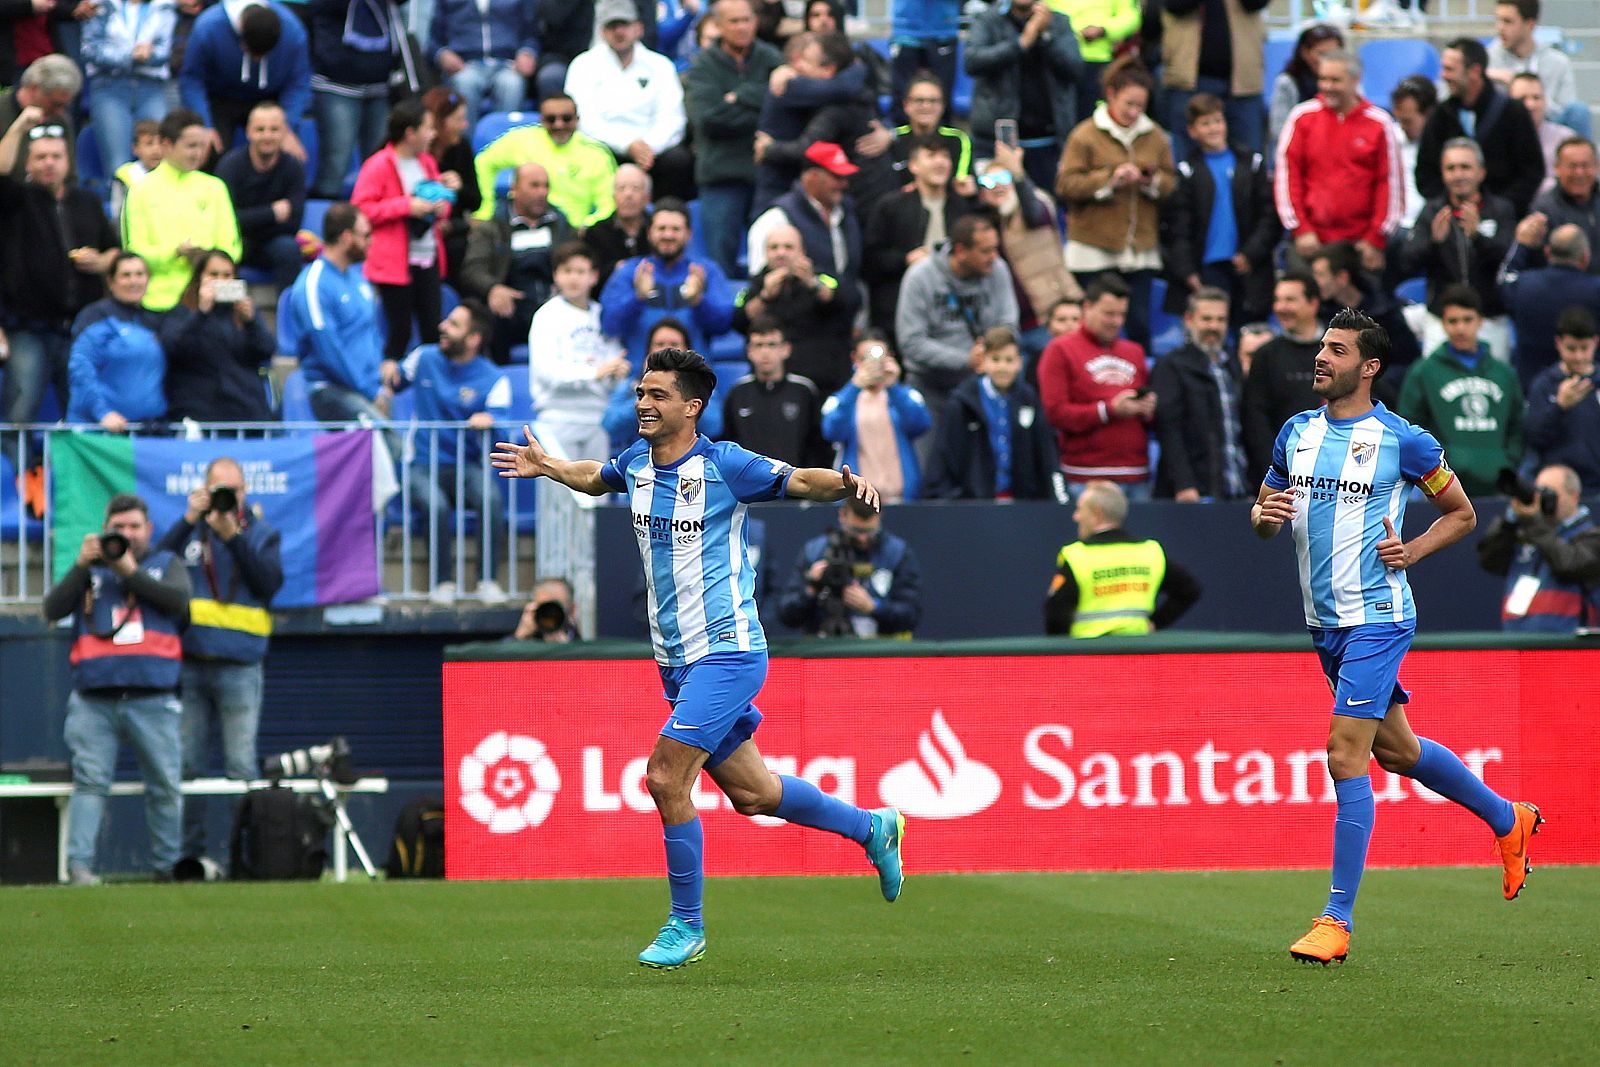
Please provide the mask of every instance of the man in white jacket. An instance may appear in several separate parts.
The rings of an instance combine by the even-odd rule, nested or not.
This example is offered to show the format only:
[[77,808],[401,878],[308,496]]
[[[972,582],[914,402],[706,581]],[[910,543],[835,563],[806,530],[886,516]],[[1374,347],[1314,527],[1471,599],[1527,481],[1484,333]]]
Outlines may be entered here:
[[556,250],[553,257],[555,295],[534,314],[529,337],[530,388],[537,416],[537,435],[546,449],[572,460],[609,458],[609,438],[601,423],[608,399],[619,380],[627,376],[631,368],[620,343],[602,334],[599,305],[589,295],[598,277],[591,252],[579,243],[567,243]]

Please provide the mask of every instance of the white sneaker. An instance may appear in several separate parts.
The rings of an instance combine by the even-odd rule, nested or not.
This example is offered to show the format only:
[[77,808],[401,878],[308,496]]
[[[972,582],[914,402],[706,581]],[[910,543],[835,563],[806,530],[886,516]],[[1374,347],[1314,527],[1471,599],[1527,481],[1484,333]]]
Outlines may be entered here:
[[103,881],[87,867],[79,866],[73,866],[69,869],[68,884],[75,886],[99,886]]
[[491,579],[486,579],[479,582],[476,588],[477,597],[484,603],[494,605],[503,604],[509,599],[508,595],[498,583]]
[[436,605],[447,606],[454,605],[457,598],[457,588],[455,583],[451,581],[444,581],[435,586],[430,592],[428,599]]

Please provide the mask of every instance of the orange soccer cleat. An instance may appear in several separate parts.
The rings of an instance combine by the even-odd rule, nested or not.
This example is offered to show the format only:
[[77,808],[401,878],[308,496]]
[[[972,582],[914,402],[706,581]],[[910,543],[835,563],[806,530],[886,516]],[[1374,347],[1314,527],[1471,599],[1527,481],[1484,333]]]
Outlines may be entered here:
[[1325,915],[1317,918],[1309,932],[1290,946],[1289,951],[1293,958],[1300,961],[1321,963],[1325,966],[1331,962],[1345,962],[1348,953],[1350,934],[1347,924]]
[[1539,827],[1544,821],[1537,807],[1528,802],[1516,802],[1512,804],[1515,820],[1512,828],[1506,835],[1496,838],[1496,848],[1503,862],[1503,894],[1506,900],[1513,900],[1518,896],[1526,882],[1528,873],[1532,870],[1527,857],[1529,839],[1539,832]]

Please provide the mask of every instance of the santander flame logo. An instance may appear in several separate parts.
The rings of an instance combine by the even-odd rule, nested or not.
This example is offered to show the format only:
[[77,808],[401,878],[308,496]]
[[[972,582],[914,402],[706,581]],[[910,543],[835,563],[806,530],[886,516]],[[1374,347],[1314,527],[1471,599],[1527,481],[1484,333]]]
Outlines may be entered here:
[[929,819],[952,819],[977,814],[990,806],[1000,797],[1001,779],[992,769],[968,756],[961,742],[939,709],[935,709],[929,730],[920,735],[918,743],[919,758],[897,765],[884,774],[879,783],[879,794],[885,802],[914,817]]

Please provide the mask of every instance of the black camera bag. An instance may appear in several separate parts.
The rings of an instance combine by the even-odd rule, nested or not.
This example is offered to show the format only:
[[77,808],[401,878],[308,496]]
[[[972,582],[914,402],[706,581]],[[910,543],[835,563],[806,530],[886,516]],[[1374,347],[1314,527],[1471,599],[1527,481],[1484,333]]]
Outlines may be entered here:
[[231,878],[238,880],[287,880],[320,878],[328,859],[327,836],[333,820],[321,797],[298,793],[277,785],[250,791],[244,797],[236,814],[231,843]]
[[413,799],[402,808],[397,818],[386,868],[389,878],[419,877],[424,878],[443,878],[445,874],[444,855],[444,803],[437,794],[425,794]]

